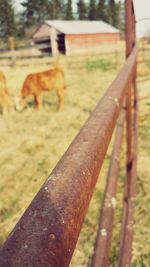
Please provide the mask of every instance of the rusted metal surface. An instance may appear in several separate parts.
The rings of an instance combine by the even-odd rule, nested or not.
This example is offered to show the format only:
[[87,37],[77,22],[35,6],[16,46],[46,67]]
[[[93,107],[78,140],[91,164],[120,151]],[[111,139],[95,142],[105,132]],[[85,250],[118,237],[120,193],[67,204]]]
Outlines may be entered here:
[[[131,107],[132,109],[131,98],[131,85],[132,81],[131,79],[129,86],[129,88],[126,99],[126,109],[127,107],[126,114],[126,143],[127,149],[126,162],[127,160],[126,167],[126,175],[127,173],[125,188],[124,192],[123,213],[122,220],[120,244],[119,262],[119,266],[122,266],[122,260],[124,253],[124,242],[126,227],[127,213],[128,205],[127,201],[129,188],[131,179],[132,161],[132,114]],[[125,0],[126,20],[126,57],[127,59],[132,50],[133,45],[132,40],[133,42],[132,21],[132,2],[131,0],[127,0],[126,2]]]
[[113,226],[113,222],[116,204],[116,199],[117,185],[119,170],[120,156],[122,140],[124,122],[125,118],[125,110],[123,109],[120,115],[118,120],[115,138],[114,146],[112,154],[110,166],[108,174],[106,188],[104,197],[104,201],[100,215],[100,222],[94,252],[91,267],[104,267],[108,266],[108,260],[111,242],[111,238]]
[[134,176],[135,175],[134,179],[136,179],[137,173],[137,163],[138,147],[138,132],[139,116],[139,96],[137,84],[137,64],[136,62],[135,69],[133,77],[133,88],[134,92],[133,90],[134,98],[134,109],[133,126],[133,134],[134,138],[133,149],[133,162],[135,170]]
[[117,120],[122,104],[130,83],[134,69],[137,52],[136,46],[131,55],[125,63],[123,68],[93,112],[90,117],[54,169],[16,226],[1,249],[0,256],[0,266],[23,267],[67,267],[71,259],[79,234],[97,179],[100,170]]
[[129,88],[127,93],[126,102],[126,121],[127,127],[126,131],[127,149],[127,176],[128,174],[130,175],[132,160],[132,153],[133,155],[132,150],[132,105],[131,98],[132,94],[131,89],[131,85],[130,83]]
[[[127,0],[125,1],[126,17],[126,57],[128,57],[130,55],[135,44],[135,18],[134,13],[133,4],[132,0]],[[126,110],[127,131],[127,135],[126,133],[127,139],[127,176],[130,175],[131,166],[132,162],[132,93],[131,88],[132,82],[131,80],[127,94],[126,103],[127,112]]]
[[135,174],[135,164],[132,164],[132,169],[130,179],[130,185],[128,189],[127,196],[128,197],[124,199],[126,207],[126,210],[124,224],[124,231],[123,236],[122,249],[120,255],[119,267],[122,267],[131,266],[132,250],[133,232],[134,217],[133,216],[134,207],[135,199],[135,178],[134,180]]
[[133,79],[134,99],[134,104],[133,125],[133,147],[132,160],[132,164],[130,174],[127,178],[126,185],[126,192],[124,202],[125,200],[125,211],[126,211],[125,215],[124,230],[123,236],[122,253],[119,255],[121,256],[120,261],[120,265],[118,266],[122,267],[131,266],[132,250],[132,245],[134,230],[133,232],[134,218],[134,208],[135,204],[136,188],[137,167],[137,163],[138,143],[138,91],[136,83],[136,68],[135,70],[135,74],[133,75]]
[[126,0],[125,3],[125,10],[126,10],[125,14],[126,28],[125,32],[126,38],[126,56],[127,58],[130,54],[133,48],[134,43],[133,39],[134,41],[134,36],[135,32],[133,30],[133,18],[132,16],[133,12],[132,14],[133,9],[132,0]]
[[[131,89],[129,90],[127,100],[127,174],[125,186],[124,200],[123,217],[122,221],[121,242],[120,249],[119,262],[118,267],[131,267],[132,249],[133,232],[134,216],[133,217],[134,210],[135,198],[136,188],[136,175],[137,153],[137,143],[138,131],[137,124],[138,126],[137,115],[137,110],[138,101],[137,97],[136,78],[136,64],[133,75],[130,87],[133,85],[134,107],[134,116],[132,116],[131,103],[132,97],[132,93]],[[133,4],[132,0],[126,0],[126,31],[126,56],[128,57],[132,51],[132,49],[135,43],[135,18]],[[133,129],[132,126],[132,120],[133,122]]]
[[[133,233],[134,217],[135,195],[136,197],[136,182],[137,170],[136,172],[137,166],[137,155],[138,135],[138,101],[137,101],[135,106],[134,115],[134,130],[133,149],[133,153],[132,166],[130,176],[130,181],[127,181],[127,185],[126,186],[127,190],[127,194],[125,200],[124,198],[125,204],[125,211],[126,211],[124,219],[124,230],[122,238],[122,249],[120,254],[119,267],[122,267],[131,266],[132,250]],[[136,91],[136,97],[138,100],[138,94]]]

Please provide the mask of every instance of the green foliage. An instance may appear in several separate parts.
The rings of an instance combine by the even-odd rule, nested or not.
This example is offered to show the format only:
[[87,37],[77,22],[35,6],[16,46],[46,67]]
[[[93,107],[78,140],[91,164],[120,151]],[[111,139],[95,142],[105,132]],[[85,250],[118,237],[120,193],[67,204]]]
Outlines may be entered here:
[[83,20],[87,19],[87,7],[84,1],[85,0],[79,0],[77,3],[78,16],[79,20]]
[[67,20],[73,20],[74,19],[73,16],[72,4],[72,0],[68,0],[66,5],[65,18]]
[[123,4],[120,0],[118,3],[118,11],[119,15],[118,13],[119,18],[118,16],[119,21],[118,28],[123,32],[125,32],[125,13],[124,2]]
[[97,19],[103,20],[104,21],[120,29],[124,30],[124,10],[124,5],[123,5],[120,0],[117,4],[114,0],[105,1],[107,0],[99,0],[97,7]]
[[46,18],[49,19],[63,19],[64,17],[64,9],[65,11],[64,6],[65,8],[64,0],[51,0],[48,6]]
[[105,59],[97,59],[93,60],[87,60],[86,65],[86,69],[89,71],[96,71],[94,70],[99,69],[103,71],[106,71],[114,68],[114,64],[112,62]]
[[24,11],[22,15],[24,22],[25,26],[29,27],[30,26],[33,24],[34,24],[35,20],[35,15],[36,11],[35,7],[36,1],[34,0],[30,0],[32,1],[26,1],[22,3],[23,8],[24,6]]
[[96,20],[96,11],[97,7],[96,4],[96,0],[90,0],[89,11],[89,12],[88,16],[89,20]]
[[114,0],[109,0],[109,3],[107,9],[108,10],[107,13],[107,22],[116,27],[118,26],[118,6],[115,2]]
[[30,27],[46,19],[62,19],[64,14],[64,0],[50,0],[52,1],[46,0],[27,0],[22,3],[24,10],[22,13],[22,18],[25,26]]
[[99,0],[97,7],[97,19],[104,20],[102,21],[107,21],[107,16],[106,3],[105,2],[107,1],[103,0]]
[[8,36],[15,36],[16,34],[16,27],[15,16],[14,9],[12,5],[12,1],[10,0],[4,1],[6,0],[0,0],[0,37],[3,38],[8,38]]

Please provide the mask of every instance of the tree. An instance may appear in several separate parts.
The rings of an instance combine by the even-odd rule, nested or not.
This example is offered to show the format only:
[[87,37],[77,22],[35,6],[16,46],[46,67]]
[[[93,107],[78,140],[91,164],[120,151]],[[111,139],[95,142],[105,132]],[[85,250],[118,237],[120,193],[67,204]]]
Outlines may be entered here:
[[99,0],[97,7],[97,18],[98,20],[107,21],[107,8],[106,1],[104,0]]
[[37,1],[38,2],[39,1],[33,0],[27,0],[24,2],[20,4],[23,6],[24,10],[22,14],[22,17],[24,22],[24,26],[26,27],[30,27],[35,24],[35,23],[37,19],[36,13],[38,5]]
[[119,1],[118,4],[118,29],[120,29],[122,33],[125,32],[125,7],[123,2],[121,1]]
[[114,0],[109,0],[107,14],[108,21],[107,19],[108,23],[109,23],[114,26],[117,27],[118,27],[119,15],[119,5],[117,3],[116,4]]
[[22,4],[23,8],[24,6],[24,11],[22,15],[23,17],[24,24],[28,27],[34,26],[36,24],[46,19],[58,19],[63,18],[64,2],[64,0],[25,0]]
[[73,16],[72,4],[72,0],[68,0],[66,6],[65,19],[68,20],[73,20],[74,19]]
[[8,36],[15,36],[16,34],[16,28],[15,15],[13,5],[11,0],[0,0],[0,37],[3,38],[8,38]]
[[116,27],[120,26],[119,25],[119,11],[120,3],[116,3],[115,0],[99,0],[97,8],[97,19],[100,19]]
[[89,20],[95,20],[97,16],[96,13],[97,13],[96,10],[97,9],[96,6],[96,0],[90,0],[89,11],[89,16],[88,14]]
[[84,20],[87,19],[87,7],[84,1],[85,0],[79,0],[77,3],[78,17],[80,20]]
[[49,2],[49,6],[48,11],[49,19],[63,19],[65,15],[64,16],[65,11],[65,7],[64,0],[52,0],[50,1]]

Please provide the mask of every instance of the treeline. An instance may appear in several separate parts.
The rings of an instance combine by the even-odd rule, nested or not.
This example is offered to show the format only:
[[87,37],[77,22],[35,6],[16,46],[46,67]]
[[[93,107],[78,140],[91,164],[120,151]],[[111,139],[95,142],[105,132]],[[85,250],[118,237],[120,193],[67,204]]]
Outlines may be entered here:
[[74,12],[73,7],[73,0],[22,0],[21,5],[22,7],[19,12],[16,9],[15,0],[0,0],[0,38],[6,39],[10,36],[19,37],[25,37],[29,31],[35,27],[41,22],[47,19],[48,20],[58,19],[67,20],[72,20],[76,19],[83,20],[102,20],[122,30],[124,29],[124,14],[122,5],[121,1],[116,3],[115,0],[89,0],[88,2],[84,0],[78,0],[76,4],[76,12]]

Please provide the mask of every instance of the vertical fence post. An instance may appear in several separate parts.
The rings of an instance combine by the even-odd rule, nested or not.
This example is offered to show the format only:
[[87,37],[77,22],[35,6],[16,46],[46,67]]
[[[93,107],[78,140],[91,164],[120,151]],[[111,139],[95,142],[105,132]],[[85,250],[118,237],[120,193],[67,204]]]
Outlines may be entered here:
[[51,28],[50,37],[51,43],[52,55],[54,59],[57,59],[58,55],[58,50],[57,39],[57,35],[56,31],[53,27]]
[[[131,265],[132,250],[133,228],[133,216],[135,197],[135,193],[136,171],[136,165],[137,157],[136,159],[137,135],[137,108],[134,107],[134,116],[132,121],[132,86],[134,90],[134,103],[138,102],[137,101],[136,75],[136,64],[135,66],[134,73],[130,81],[127,95],[126,100],[126,109],[127,137],[127,164],[126,166],[127,174],[125,186],[124,201],[123,217],[122,221],[121,240],[120,248],[119,267],[126,267],[126,266],[130,267]],[[125,0],[126,18],[126,58],[130,55],[135,44],[135,20],[134,9],[132,0]]]
[[11,52],[11,57],[12,65],[11,63],[12,67],[15,66],[16,61],[15,63],[16,59],[15,52],[15,46],[16,46],[15,42],[15,38],[13,36],[9,36],[8,38],[8,42],[9,48]]
[[[131,80],[130,82],[129,89],[127,94],[126,103],[127,112],[126,113],[127,131],[127,175],[128,175],[131,169],[132,151],[132,114],[131,105],[132,107],[131,100]],[[125,1],[126,15],[126,56],[127,58],[130,54],[132,50],[134,44],[133,37],[132,12],[132,0],[127,0]]]

